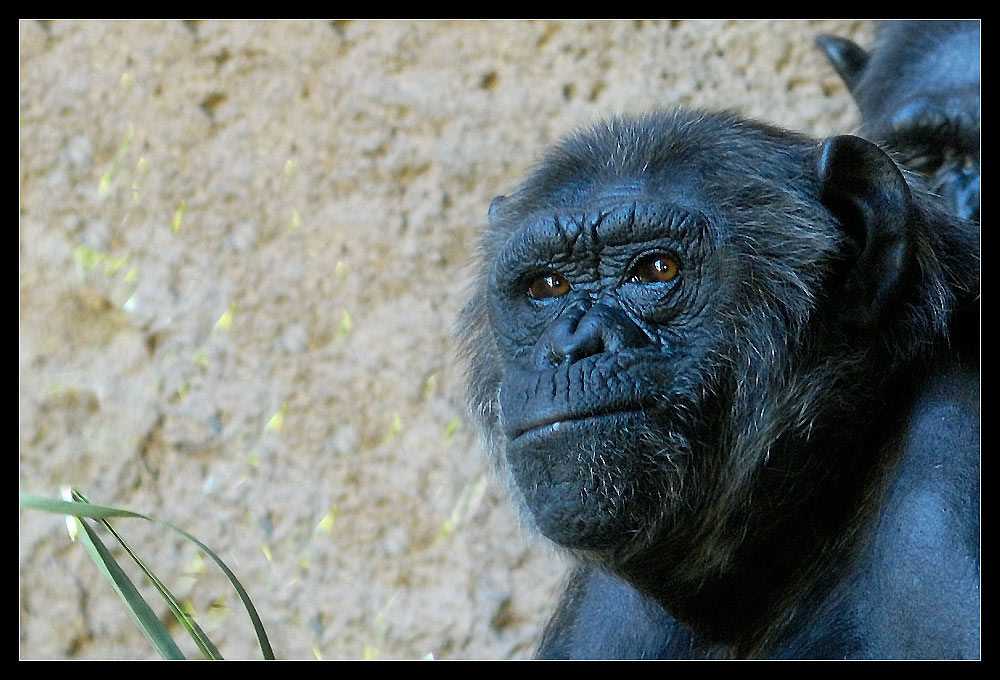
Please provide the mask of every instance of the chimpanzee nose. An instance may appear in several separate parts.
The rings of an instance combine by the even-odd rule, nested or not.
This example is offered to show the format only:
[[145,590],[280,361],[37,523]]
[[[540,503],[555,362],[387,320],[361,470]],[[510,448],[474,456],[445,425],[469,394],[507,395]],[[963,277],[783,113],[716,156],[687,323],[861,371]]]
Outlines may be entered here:
[[649,338],[620,307],[596,302],[593,306],[575,305],[563,312],[547,330],[536,345],[539,365],[544,368],[574,363],[584,358],[606,352],[614,353],[629,348],[639,347],[649,342]]

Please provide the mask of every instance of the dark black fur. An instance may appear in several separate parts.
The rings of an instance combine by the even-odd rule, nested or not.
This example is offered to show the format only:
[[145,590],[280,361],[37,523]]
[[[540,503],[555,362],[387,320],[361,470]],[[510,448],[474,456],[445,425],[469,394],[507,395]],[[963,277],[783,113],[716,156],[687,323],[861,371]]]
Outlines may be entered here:
[[[462,314],[461,333],[470,370],[470,400],[487,441],[535,527],[574,555],[579,565],[539,649],[538,656],[560,658],[965,658],[979,655],[978,231],[940,208],[915,177],[907,181],[887,154],[856,136],[821,142],[731,115],[679,110],[611,121],[571,137],[551,151],[515,194],[495,201],[481,242],[476,292]],[[675,279],[646,281],[653,260],[679,264]]]
[[863,135],[899,151],[905,164],[929,177],[932,190],[943,195],[956,213],[965,218],[979,220],[980,192],[980,82],[981,60],[980,21],[899,21],[880,24],[875,46],[871,54],[849,40],[832,36],[820,36],[817,41],[849,88],[861,112]]

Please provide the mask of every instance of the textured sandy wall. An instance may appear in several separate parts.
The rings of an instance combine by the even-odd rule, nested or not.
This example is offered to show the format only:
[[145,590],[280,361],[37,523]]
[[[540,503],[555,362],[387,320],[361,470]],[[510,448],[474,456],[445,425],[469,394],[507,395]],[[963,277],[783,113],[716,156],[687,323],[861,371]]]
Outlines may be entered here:
[[[543,147],[574,128],[612,113],[679,104],[730,108],[815,135],[849,132],[857,122],[847,93],[811,43],[817,32],[833,32],[869,43],[871,26],[852,22],[23,22],[19,24],[19,486],[22,491],[55,495],[60,484],[77,484],[95,500],[152,513],[189,529],[227,559],[252,592],[281,658],[504,658],[529,656],[563,572],[556,554],[521,533],[463,417],[461,374],[454,362],[450,327],[463,298],[469,253],[491,197],[512,190]],[[20,512],[19,653],[22,658],[147,658],[155,654],[56,516]],[[252,635],[230,589],[179,539],[139,522],[119,522],[126,535],[205,619],[227,657],[257,657]]]

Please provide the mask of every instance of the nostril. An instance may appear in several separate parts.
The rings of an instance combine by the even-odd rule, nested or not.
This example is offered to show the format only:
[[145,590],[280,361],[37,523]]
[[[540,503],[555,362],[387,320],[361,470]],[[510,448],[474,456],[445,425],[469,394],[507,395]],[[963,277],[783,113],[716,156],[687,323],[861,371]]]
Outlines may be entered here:
[[587,313],[587,307],[583,304],[576,304],[563,312],[546,330],[536,346],[538,358],[538,364],[540,368],[552,368],[579,360],[578,349],[580,325]]
[[594,322],[594,317],[588,314],[581,321],[574,330],[563,337],[559,337],[559,346],[553,348],[555,352],[562,357],[564,363],[573,363],[587,357],[602,353],[606,349],[604,329]]

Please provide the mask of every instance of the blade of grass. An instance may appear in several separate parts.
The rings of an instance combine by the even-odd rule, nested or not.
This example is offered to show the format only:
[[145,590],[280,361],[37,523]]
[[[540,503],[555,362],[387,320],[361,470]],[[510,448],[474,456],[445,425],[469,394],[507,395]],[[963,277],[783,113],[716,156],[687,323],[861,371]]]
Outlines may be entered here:
[[199,540],[184,530],[165,522],[161,522],[182,535],[197,545],[205,554],[209,556],[226,575],[241,599],[253,625],[263,657],[267,660],[274,660],[274,655],[261,620],[253,605],[249,595],[235,575],[220,557]]
[[85,547],[94,562],[124,602],[126,607],[133,615],[142,631],[164,659],[182,661],[185,657],[156,615],[118,564],[92,528],[80,518],[74,517],[79,529],[78,537]]
[[[131,511],[112,507],[95,505],[83,500],[73,502],[57,500],[30,494],[19,493],[19,503],[21,507],[77,517],[87,517],[100,520],[111,517],[138,518],[164,525],[185,537],[196,545],[215,562],[218,567],[223,571],[238,594],[251,620],[264,658],[271,661],[275,658],[262,622],[252,602],[248,593],[225,562],[202,542],[187,532],[167,522]],[[74,494],[81,499],[86,498],[74,489]]]
[[100,519],[108,517],[125,517],[140,518],[155,521],[141,514],[125,510],[91,504],[78,503],[71,501],[53,499],[25,493],[19,493],[19,506],[23,508],[40,510],[56,514],[84,517],[95,519]]
[[[120,535],[106,519],[99,519],[105,528],[113,535],[122,547],[139,567],[156,588],[176,619],[192,638],[207,660],[223,660],[222,655],[214,644],[192,617],[181,606],[176,598],[162,582],[131,549]],[[74,488],[71,492],[74,502],[90,504],[89,500]]]

